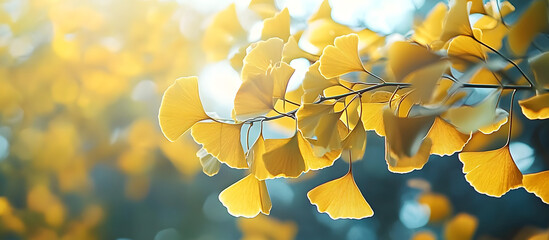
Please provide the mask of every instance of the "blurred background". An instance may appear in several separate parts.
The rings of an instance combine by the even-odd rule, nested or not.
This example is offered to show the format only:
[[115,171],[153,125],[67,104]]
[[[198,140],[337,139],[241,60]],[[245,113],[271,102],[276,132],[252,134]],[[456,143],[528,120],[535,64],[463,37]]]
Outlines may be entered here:
[[[200,148],[188,135],[171,144],[164,138],[158,126],[157,113],[163,91],[177,78],[183,76],[199,76],[201,96],[207,111],[230,117],[231,103],[241,81],[227,59],[210,59],[202,39],[215,13],[228,7],[233,2],[228,0],[0,0],[0,239],[153,239],[158,240],[189,239],[407,239],[425,231],[443,240],[444,230],[460,212],[477,218],[478,226],[474,228],[475,239],[525,239],[529,234],[549,229],[549,206],[523,189],[514,190],[497,199],[478,193],[465,181],[457,155],[449,157],[432,157],[423,170],[402,175],[390,173],[385,164],[383,139],[369,131],[366,158],[356,163],[355,176],[358,185],[375,212],[374,217],[361,220],[332,220],[309,203],[306,193],[315,186],[343,175],[348,165],[340,160],[331,168],[293,180],[267,180],[273,206],[270,216],[251,219],[240,219],[230,216],[218,200],[218,193],[244,176],[244,172],[223,166],[217,176],[209,177],[204,174],[195,152]],[[333,20],[356,28],[367,27],[381,34],[399,38],[408,35],[415,21],[421,21],[437,2],[429,0],[401,0],[373,1],[340,0],[331,2]],[[512,154],[523,174],[549,170],[549,120],[527,121],[521,114],[515,114],[516,125],[511,145]],[[292,32],[306,27],[306,19],[321,5],[319,0],[287,1],[275,2],[277,9],[288,8],[292,19]],[[236,1],[236,11],[249,41],[258,40],[262,17],[246,9],[250,1]],[[474,137],[471,144],[487,148],[501,146],[505,141],[505,130],[487,136]],[[511,1],[517,11],[505,19],[512,23],[531,1]],[[298,60],[291,62],[297,74],[304,74],[310,63]],[[543,47],[549,40],[544,38],[535,40]]]

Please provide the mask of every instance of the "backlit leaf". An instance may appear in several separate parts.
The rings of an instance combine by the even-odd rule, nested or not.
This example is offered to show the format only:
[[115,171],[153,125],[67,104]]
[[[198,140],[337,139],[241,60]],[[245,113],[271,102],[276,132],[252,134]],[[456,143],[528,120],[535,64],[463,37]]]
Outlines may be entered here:
[[219,200],[227,209],[230,214],[234,216],[239,216],[251,218],[255,216],[261,212],[265,214],[269,214],[272,206],[265,182],[257,179],[253,174],[249,174],[249,175],[230,186],[221,192],[219,196]]
[[221,162],[226,164],[231,167],[240,169],[248,167],[240,141],[241,131],[242,124],[232,124],[216,122],[201,122],[193,126],[191,133],[196,142],[202,144],[205,150],[216,158]]

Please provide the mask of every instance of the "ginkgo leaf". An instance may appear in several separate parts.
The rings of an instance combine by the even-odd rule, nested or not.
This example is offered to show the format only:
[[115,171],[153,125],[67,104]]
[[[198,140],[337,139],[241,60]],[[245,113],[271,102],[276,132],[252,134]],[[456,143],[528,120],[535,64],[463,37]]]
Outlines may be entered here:
[[414,33],[412,37],[413,40],[423,45],[432,46],[434,42],[438,40],[442,32],[442,23],[446,15],[447,9],[446,4],[440,2],[434,6],[425,19],[422,24],[414,28]]
[[431,139],[427,138],[421,142],[421,144],[415,155],[411,156],[407,156],[404,154],[399,154],[394,152],[391,148],[390,143],[386,140],[386,154],[385,156],[388,167],[388,170],[394,173],[408,173],[412,171],[422,169],[423,167],[428,161],[432,144]]
[[432,99],[433,94],[438,82],[443,74],[449,69],[450,65],[448,61],[442,61],[426,66],[411,73],[406,76],[403,80],[403,82],[410,83],[415,90],[412,94],[414,99],[413,101],[420,102],[427,102]]
[[215,15],[212,22],[205,31],[202,40],[201,45],[208,59],[212,61],[217,61],[226,58],[230,50],[241,37],[245,36],[245,32],[240,23],[237,16],[235,4],[233,3],[226,8]]
[[315,155],[319,157],[333,150],[340,149],[341,147],[341,137],[340,139],[338,128],[336,127],[343,112],[337,112],[335,113],[328,113],[321,117],[315,130],[315,136],[317,137],[317,141],[313,149]]
[[210,119],[209,118],[204,111],[199,95],[198,84],[198,79],[195,77],[178,78],[165,92],[162,99],[158,116],[161,129],[165,137],[172,142],[176,140],[196,123],[202,120]]
[[273,80],[273,89],[272,96],[273,98],[277,98],[284,99],[290,78],[295,71],[295,69],[293,68],[288,64],[284,62],[281,62],[278,64],[273,68],[271,68],[271,72],[270,73]]
[[453,0],[449,10],[443,23],[443,31],[441,35],[440,40],[446,42],[451,39],[457,36],[463,35],[468,36],[473,36],[473,32],[471,28],[469,20],[469,16],[467,6],[467,0]]
[[420,45],[408,42],[397,41],[392,44],[389,48],[388,53],[388,65],[391,70],[397,81],[400,81],[406,77],[410,73],[425,66],[429,65],[436,62],[440,61],[440,58],[441,57],[430,51],[425,47]]
[[518,101],[520,106],[523,113],[527,118],[532,120],[537,119],[545,119],[549,118],[549,93],[545,93],[543,94],[537,95],[527,99]]
[[383,112],[383,120],[385,128],[386,140],[390,147],[389,150],[395,154],[400,158],[404,156],[410,157],[415,156],[420,149],[428,132],[435,120],[435,116],[425,116],[401,118],[402,117],[395,116],[391,110],[387,108]]
[[359,37],[359,41],[358,48],[359,56],[369,55],[371,61],[374,59],[378,59],[382,56],[376,51],[380,48],[385,44],[385,37],[371,30],[366,28],[356,33]]
[[308,103],[312,103],[322,94],[324,90],[332,86],[338,85],[338,81],[337,78],[333,78],[327,79],[320,74],[319,68],[320,62],[318,61],[309,67],[309,68],[303,80],[302,87],[304,91],[303,98],[303,102]]
[[420,195],[417,201],[421,204],[429,207],[430,211],[429,222],[433,223],[434,222],[439,222],[447,218],[452,212],[452,206],[449,199],[445,195],[436,193],[427,192]]
[[468,36],[457,36],[450,41],[448,48],[448,55],[452,58],[453,67],[462,72],[466,71],[470,66],[479,62],[486,60],[486,54],[484,50],[481,45],[472,38]]
[[434,122],[426,138],[430,138],[432,141],[432,145],[430,153],[435,154],[441,156],[447,155],[449,156],[456,152],[460,152],[471,138],[472,134],[465,134],[460,132],[452,125],[448,123],[440,117],[436,117]]
[[528,192],[533,193],[541,199],[544,203],[549,204],[549,171],[545,171],[537,173],[527,174],[523,176],[523,180],[522,182],[523,186]]
[[319,212],[328,214],[333,219],[349,218],[350,219],[360,219],[373,216],[374,212],[360,191],[360,190],[356,184],[352,173],[348,172],[345,176],[325,183],[314,188],[306,194],[312,204],[316,205]]
[[302,40],[304,45],[309,45],[313,48],[308,48],[307,51],[313,54],[317,55],[321,55],[324,48],[334,43],[334,38],[355,32],[352,29],[345,25],[340,24],[334,21],[330,18],[323,18],[308,23],[308,26],[305,30],[300,40],[300,45]]
[[485,10],[487,15],[492,17],[496,19],[501,19],[499,18],[504,17],[511,13],[515,11],[515,7],[508,1],[504,1],[498,4],[491,4],[494,3],[490,1],[485,4]]
[[314,13],[309,17],[308,22],[312,22],[316,20],[323,19],[330,19],[331,21],[331,13],[332,9],[330,5],[328,0],[323,0],[322,2],[315,13]]
[[364,68],[358,54],[358,36],[355,33],[337,37],[334,41],[334,46],[329,46],[324,49],[319,61],[320,61],[319,72],[326,78],[333,78],[354,71],[364,71]]
[[236,53],[229,59],[231,66],[235,71],[240,72],[241,72],[243,65],[243,61],[246,55],[246,50],[249,46],[250,45],[245,45],[241,47],[240,47]]
[[447,223],[444,229],[444,235],[445,239],[450,240],[469,240],[473,239],[474,234],[478,225],[478,221],[477,218],[469,214],[461,213],[457,215]]
[[263,21],[263,28],[261,31],[261,40],[266,40],[270,38],[277,37],[285,41],[290,37],[290,13],[287,8],[283,8],[279,13],[275,14],[272,18],[268,18]]
[[549,52],[546,52],[539,54],[528,60],[535,77],[537,89],[541,90],[544,88],[549,87],[549,68],[547,67],[549,64]]
[[463,165],[463,172],[465,173],[466,180],[474,187],[477,192],[496,197],[500,197],[510,190],[515,189],[522,186],[522,174],[515,164],[515,163],[510,153],[508,144],[504,147],[494,150],[482,152],[463,152],[459,154],[459,158]]
[[276,5],[274,0],[251,0],[248,6],[248,8],[256,13],[263,19],[269,18],[274,16],[277,12],[277,10]]
[[383,123],[383,109],[387,106],[390,99],[393,94],[390,92],[380,91],[373,93],[370,97],[370,99],[362,103],[362,109],[361,119],[366,130],[373,130],[380,136],[385,136],[385,127]]
[[363,126],[362,121],[359,120],[358,122],[351,132],[344,139],[341,144],[343,149],[349,149],[352,157],[351,160],[358,160],[362,159],[364,154],[367,140],[366,135],[366,131]]
[[274,81],[271,75],[259,75],[243,82],[236,94],[234,102],[234,110],[235,118],[240,121],[244,121],[251,118],[264,115],[273,110],[274,104],[273,99]]
[[300,131],[295,135],[298,135],[298,145],[306,166],[306,169],[311,170],[317,170],[328,167],[333,165],[335,161],[341,156],[342,149],[336,149],[329,152],[320,157],[315,156],[313,152],[313,148],[310,142],[316,143],[312,140],[308,140],[304,138]]
[[486,14],[486,12],[484,6],[483,0],[467,0],[467,2],[471,2],[470,10],[469,13],[471,14],[478,13],[482,14]]
[[304,103],[300,107],[296,113],[298,128],[302,131],[304,136],[308,138],[312,138],[315,134],[315,129],[316,129],[321,118],[322,117],[327,114],[331,111],[333,111],[333,105],[329,104],[321,104]]
[[242,124],[232,124],[217,122],[201,122],[194,125],[191,133],[196,142],[202,144],[204,149],[216,158],[221,162],[224,163],[233,168],[243,169],[248,167],[240,141]]
[[265,154],[263,154],[263,158],[266,168],[272,176],[277,177],[292,178],[296,178],[308,170],[300,150],[299,147],[298,132],[293,137],[285,139],[269,139],[265,140]]
[[268,217],[264,215],[259,215],[251,219],[245,218],[241,218],[237,219],[237,224],[239,228],[242,232],[242,240],[256,240],[260,239],[281,240],[290,240],[294,239],[298,231],[297,224],[293,221],[281,221],[274,218]]
[[494,91],[483,100],[479,103],[473,106],[463,106],[456,108],[451,108],[444,114],[442,116],[458,129],[461,133],[468,133],[473,132],[482,127],[487,125],[492,124],[496,116],[496,108],[500,91]]
[[533,2],[527,10],[523,12],[521,16],[518,20],[511,28],[508,35],[509,48],[515,55],[519,56],[523,56],[532,42],[535,36],[541,32],[549,30],[549,25],[547,9],[548,9],[548,4],[546,0],[538,0]]
[[222,191],[219,195],[219,199],[231,215],[236,216],[248,217],[249,218],[254,217],[260,213],[269,214],[272,206],[265,182],[257,179],[253,174],[249,174],[249,175],[240,180]]
[[264,163],[263,155],[266,151],[265,146],[265,141],[261,133],[259,137],[256,141],[250,150],[247,154],[247,160],[250,165],[250,169],[251,173],[255,175],[257,179],[262,180],[274,178],[275,176],[270,173],[265,166],[265,161]]
[[317,206],[318,211],[322,213],[326,213],[333,219],[339,219],[343,218],[352,219],[360,219],[373,216],[373,211],[364,198],[360,190],[355,183],[352,173],[348,172],[345,176],[322,184],[309,191],[307,195],[311,203]]
[[271,38],[265,41],[260,41],[256,43],[253,47],[247,54],[243,61],[243,65],[241,73],[241,77],[243,82],[245,82],[258,76],[262,76],[266,74],[268,69],[273,66],[277,63],[281,61],[282,56],[282,52],[284,44],[283,40],[279,38]]
[[200,159],[200,163],[202,167],[204,173],[210,177],[216,175],[219,171],[221,166],[221,162],[211,154],[207,152],[204,148],[201,148],[196,154]]
[[284,45],[282,56],[282,61],[288,63],[289,63],[293,60],[299,58],[305,58],[309,60],[310,61],[314,62],[318,60],[318,56],[313,55],[301,49],[298,45],[298,43],[294,36],[290,36],[288,40]]
[[489,124],[480,128],[478,130],[484,134],[490,134],[494,132],[499,130],[504,124],[508,122],[508,119],[509,113],[502,109],[498,108],[497,110],[496,108],[496,113],[493,121]]

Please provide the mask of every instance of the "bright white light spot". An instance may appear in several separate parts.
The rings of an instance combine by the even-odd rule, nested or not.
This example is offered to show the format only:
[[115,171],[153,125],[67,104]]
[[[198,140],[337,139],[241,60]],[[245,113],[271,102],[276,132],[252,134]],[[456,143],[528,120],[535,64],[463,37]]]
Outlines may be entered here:
[[420,204],[416,201],[412,200],[407,200],[409,201],[405,201],[400,211],[399,216],[400,220],[403,224],[405,226],[409,229],[414,229],[422,227],[426,225],[429,219],[430,213],[430,209],[426,206]]
[[0,135],[0,160],[2,160],[8,156],[9,154],[9,143],[7,139],[4,136]]
[[282,9],[284,8],[288,8],[289,13],[292,17],[297,18],[301,18],[301,19],[305,18],[313,13],[318,7],[321,1],[317,0],[303,0],[299,1],[291,0],[279,0],[277,5]]
[[296,70],[295,71],[291,77],[288,84],[287,90],[290,91],[297,89],[301,84],[310,65],[310,63],[307,59],[301,58],[297,58],[299,59],[295,59],[290,62],[290,66],[294,68]]
[[263,23],[261,22],[256,22],[256,23],[252,25],[249,31],[248,36],[248,41],[250,42],[254,42],[260,40],[263,27]]
[[6,24],[0,24],[0,46],[4,46],[8,44],[9,41],[12,37],[13,35],[10,26]]
[[17,58],[26,56],[30,55],[33,51],[34,50],[34,46],[32,42],[32,39],[28,37],[22,36],[23,37],[18,37],[12,40],[9,45],[9,52],[12,57]]
[[[102,45],[112,52],[117,52],[122,48],[123,44],[120,40],[114,37],[107,37],[100,40],[100,41]],[[67,34],[66,37],[71,36]]]
[[155,83],[149,80],[143,80],[138,83],[134,88],[132,92],[132,99],[135,101],[141,101],[145,102],[148,101],[153,100],[156,96],[157,87]]
[[206,112],[214,112],[222,118],[230,119],[232,110],[234,105],[234,99],[241,84],[240,76],[230,65],[227,60],[208,65],[207,65],[199,75],[199,84],[200,96]]
[[278,179],[273,181],[269,180],[266,181],[267,186],[269,190],[270,195],[274,202],[275,201],[279,201],[283,203],[281,204],[287,205],[291,205],[293,201],[294,196],[294,192],[290,186],[285,182]]
[[510,151],[514,161],[521,172],[526,172],[533,164],[535,159],[534,150],[528,145],[524,143],[520,142],[511,142],[509,145]]

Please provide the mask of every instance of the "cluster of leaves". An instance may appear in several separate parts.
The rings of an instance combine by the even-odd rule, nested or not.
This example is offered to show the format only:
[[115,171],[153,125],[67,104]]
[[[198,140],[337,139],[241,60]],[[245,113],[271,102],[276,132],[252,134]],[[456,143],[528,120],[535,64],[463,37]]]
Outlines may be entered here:
[[[155,117],[160,92],[156,92],[156,87],[164,89],[179,73],[194,74],[198,71],[190,60],[194,55],[191,47],[197,40],[181,34],[173,34],[178,31],[182,13],[180,6],[174,2],[138,1],[118,1],[106,2],[63,0],[48,1],[3,1],[0,10],[0,26],[2,33],[0,44],[0,140],[8,139],[7,155],[0,148],[0,173],[2,177],[0,195],[0,236],[12,239],[97,239],[102,233],[99,229],[105,220],[111,217],[109,201],[101,197],[101,185],[93,177],[93,171],[99,165],[107,166],[125,177],[121,195],[131,201],[140,201],[147,197],[156,160],[168,159],[188,180],[202,168],[194,155],[200,147],[189,138],[182,138],[176,143],[168,142],[159,132]],[[195,13],[198,22],[204,17]],[[126,14],[130,5],[132,14]]]
[[[247,33],[239,23],[234,4],[218,13],[206,30],[202,45],[210,60],[230,59],[231,66],[239,72],[242,83],[235,96],[232,119],[222,119],[205,112],[201,101],[196,77],[181,77],[165,91],[159,111],[160,128],[168,140],[175,141],[189,130],[194,140],[203,146],[198,154],[205,173],[212,176],[219,171],[221,163],[237,169],[248,169],[249,174],[220,193],[219,199],[232,215],[252,217],[260,213],[269,214],[272,203],[264,180],[278,178],[296,178],[305,173],[329,167],[340,157],[349,162],[349,171],[342,177],[325,183],[309,191],[308,196],[311,203],[334,219],[349,218],[359,219],[372,216],[374,212],[353,180],[352,162],[363,158],[366,145],[366,132],[371,130],[385,138],[385,159],[390,172],[405,173],[423,168],[432,154],[443,156],[458,153],[467,180],[478,192],[499,198],[511,189],[522,187],[549,203],[549,171],[522,175],[508,150],[512,132],[512,117],[516,91],[522,91],[529,95],[518,102],[524,115],[532,120],[549,118],[548,71],[549,53],[533,44],[536,37],[549,32],[548,1],[535,0],[514,24],[508,23],[505,17],[515,11],[513,5],[506,1],[500,4],[492,1],[485,4],[479,0],[454,0],[448,5],[441,3],[434,6],[424,21],[415,25],[412,33],[407,37],[396,40],[367,29],[354,29],[336,22],[331,17],[331,8],[325,0],[299,31],[290,31],[291,18],[287,9],[278,11],[273,3],[268,1],[251,1],[248,9],[264,17],[260,40],[250,42],[246,40]],[[494,133],[507,123],[507,141],[503,147],[489,151],[464,150],[473,135]],[[289,63],[298,58],[307,59],[311,64],[298,89],[288,89],[295,70]],[[291,131],[289,138],[266,138],[268,123]],[[507,111],[500,107],[504,95],[510,95],[510,106]],[[479,18],[473,23],[469,20],[473,14]],[[236,48],[237,52],[229,56],[230,50]]]

